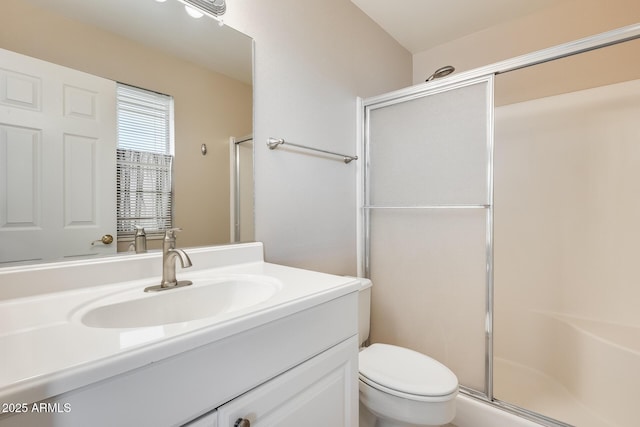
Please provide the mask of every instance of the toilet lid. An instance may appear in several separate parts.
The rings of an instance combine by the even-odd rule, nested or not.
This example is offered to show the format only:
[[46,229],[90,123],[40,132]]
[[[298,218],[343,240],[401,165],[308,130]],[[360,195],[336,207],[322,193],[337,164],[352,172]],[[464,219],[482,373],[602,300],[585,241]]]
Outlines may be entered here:
[[375,343],[359,352],[359,373],[365,378],[386,388],[403,393],[421,396],[444,396],[454,393],[458,387],[458,380],[454,373],[441,363],[421,353],[401,347],[385,344]]

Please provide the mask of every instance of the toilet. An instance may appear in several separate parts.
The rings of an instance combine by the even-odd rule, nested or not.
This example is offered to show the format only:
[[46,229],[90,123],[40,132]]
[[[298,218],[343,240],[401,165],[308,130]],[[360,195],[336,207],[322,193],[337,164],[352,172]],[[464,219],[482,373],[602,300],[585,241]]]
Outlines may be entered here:
[[[359,358],[360,427],[405,427],[440,426],[451,422],[455,415],[455,401],[458,391],[458,380],[454,373],[443,364],[421,353],[405,348],[387,344],[376,343],[360,349]],[[369,337],[371,290],[372,284],[369,279],[359,278],[361,286],[359,294],[359,340],[362,345]]]

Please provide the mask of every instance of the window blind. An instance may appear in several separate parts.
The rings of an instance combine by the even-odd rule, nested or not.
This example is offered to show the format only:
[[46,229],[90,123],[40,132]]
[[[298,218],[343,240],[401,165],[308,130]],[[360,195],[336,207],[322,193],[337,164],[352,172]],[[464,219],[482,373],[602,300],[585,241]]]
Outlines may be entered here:
[[118,147],[117,152],[117,236],[124,237],[134,234],[136,225],[144,227],[148,233],[160,232],[172,226],[172,207],[173,123],[173,99],[169,96],[118,83],[117,92]]

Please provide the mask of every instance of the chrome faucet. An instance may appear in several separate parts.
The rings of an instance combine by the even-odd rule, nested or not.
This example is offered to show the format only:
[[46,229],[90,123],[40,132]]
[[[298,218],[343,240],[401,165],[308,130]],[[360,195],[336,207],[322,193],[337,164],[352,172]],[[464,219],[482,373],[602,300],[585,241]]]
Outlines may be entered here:
[[178,228],[167,229],[163,241],[163,271],[161,284],[145,288],[144,292],[151,292],[164,290],[191,285],[192,281],[178,281],[176,278],[176,258],[180,259],[182,268],[187,268],[192,266],[191,260],[184,250],[175,248],[176,240],[175,232],[182,230]]

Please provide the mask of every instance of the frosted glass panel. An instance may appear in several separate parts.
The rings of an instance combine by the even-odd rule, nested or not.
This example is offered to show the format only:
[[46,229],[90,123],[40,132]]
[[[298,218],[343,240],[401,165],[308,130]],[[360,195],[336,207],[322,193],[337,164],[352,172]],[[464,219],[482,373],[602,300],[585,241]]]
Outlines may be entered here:
[[372,110],[369,119],[370,204],[377,205],[484,204],[488,204],[487,177],[488,150],[487,137],[488,108],[487,81],[464,87]]
[[479,390],[484,390],[486,294],[486,235],[487,209],[394,210],[372,210],[370,217],[371,234],[370,247],[370,276],[373,282],[372,325],[372,342],[384,342],[404,346],[424,353],[445,364],[457,375],[461,384]]

